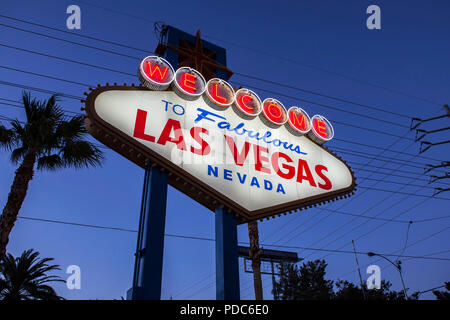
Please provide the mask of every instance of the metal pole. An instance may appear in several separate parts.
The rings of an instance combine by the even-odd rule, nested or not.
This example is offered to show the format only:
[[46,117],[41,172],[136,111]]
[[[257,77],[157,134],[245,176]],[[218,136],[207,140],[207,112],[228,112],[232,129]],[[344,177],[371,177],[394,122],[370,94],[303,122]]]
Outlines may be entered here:
[[366,298],[364,286],[361,274],[359,262],[357,257],[355,245],[354,240],[352,240],[352,241],[354,252],[355,257],[358,270],[359,277],[360,279],[360,283],[362,291],[363,296],[363,300],[366,300]]
[[273,298],[275,301],[275,277],[274,264],[273,260],[269,261],[271,262],[271,266],[272,280],[272,286]]
[[404,294],[406,299],[408,299],[408,297],[405,285],[402,274],[401,270],[400,261],[397,261],[397,263],[395,263],[383,255],[377,253],[369,252],[368,254],[369,256],[373,256],[375,255],[380,257],[391,263],[399,272],[401,281],[402,283]]
[[216,300],[240,300],[239,275],[238,253],[237,236],[237,223],[233,213],[227,213],[225,208],[219,206],[215,211],[215,234],[216,240],[215,244],[216,256]]
[[145,174],[140,219],[133,282],[132,288],[127,291],[127,300],[161,300],[161,295],[164,242],[166,208],[168,177],[167,172],[163,171],[156,167],[151,167],[149,163],[145,169]]
[[250,242],[249,251],[249,255],[252,262],[253,278],[254,284],[255,300],[263,300],[263,295],[261,273],[261,265],[260,254],[259,241],[258,226],[256,221],[252,221],[248,223],[249,238]]
[[400,263],[401,262],[397,261],[397,268],[399,272],[401,281],[402,283],[404,293],[405,297],[405,299],[408,299],[408,297],[405,285],[402,274]]

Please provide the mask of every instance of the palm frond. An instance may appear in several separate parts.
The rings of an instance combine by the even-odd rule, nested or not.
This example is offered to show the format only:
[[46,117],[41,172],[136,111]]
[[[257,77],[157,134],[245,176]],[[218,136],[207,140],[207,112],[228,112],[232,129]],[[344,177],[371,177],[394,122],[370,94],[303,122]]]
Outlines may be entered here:
[[10,159],[13,164],[17,164],[22,161],[22,160],[25,156],[28,150],[28,148],[24,147],[21,147],[14,149],[11,153]]
[[60,122],[57,128],[56,127],[55,135],[59,138],[64,142],[73,141],[77,140],[83,137],[87,132],[87,131],[84,125],[84,120],[82,116],[77,116],[70,118],[70,120]]
[[57,154],[53,154],[51,155],[38,157],[40,158],[37,161],[37,169],[40,170],[48,170],[52,171],[64,167],[64,165],[63,161],[59,155]]
[[11,123],[11,130],[0,125],[0,146],[7,147],[11,150],[15,147],[11,155],[11,161],[16,164],[21,161],[28,150],[32,150],[37,154],[38,170],[54,170],[65,167],[71,167],[80,168],[92,166],[100,166],[103,159],[103,153],[91,143],[82,139],[88,134],[84,124],[84,120],[82,116],[66,117],[61,107],[57,104],[58,96],[53,94],[48,100],[40,101],[32,98],[30,93],[23,92],[22,99],[27,119],[26,123],[23,124],[16,120]]
[[15,142],[15,135],[14,130],[8,129],[5,126],[1,125],[0,126],[0,148],[3,148],[7,150],[10,150],[13,146]]
[[[25,111],[27,120],[30,121],[32,117],[33,112],[32,107],[33,104],[31,98],[31,93],[29,92],[23,91],[22,94],[22,101]],[[34,99],[33,101],[35,101]]]
[[68,142],[61,150],[61,156],[66,167],[72,167],[79,168],[93,166],[91,167],[101,166],[103,158],[103,153],[93,144],[87,141],[83,141]]
[[57,295],[54,289],[46,284],[50,282],[60,281],[64,282],[62,278],[52,275],[47,275],[48,272],[60,269],[58,265],[49,264],[54,258],[39,258],[39,252],[30,249],[23,252],[20,257],[15,258],[10,254],[5,255],[0,263],[0,300],[58,300],[62,298]]

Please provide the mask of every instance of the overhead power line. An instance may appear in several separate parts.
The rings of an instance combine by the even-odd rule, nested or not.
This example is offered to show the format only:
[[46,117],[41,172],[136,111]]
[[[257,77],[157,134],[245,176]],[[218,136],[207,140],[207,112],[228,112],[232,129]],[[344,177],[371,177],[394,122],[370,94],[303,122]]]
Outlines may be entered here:
[[[311,227],[307,228],[306,224],[302,226],[303,228],[302,232],[299,232],[298,228],[294,228],[288,233],[283,235],[277,242],[281,241],[289,235],[295,232],[295,235],[285,242],[285,243],[290,241],[304,233],[304,232],[311,231],[311,229],[318,226],[324,220],[330,216],[333,212],[342,208],[350,203],[359,197],[360,197],[369,189],[365,189],[362,193],[359,193],[351,198],[350,200],[345,202],[341,206],[336,209],[330,210],[330,213],[322,218]],[[400,139],[398,138],[393,142],[375,157],[374,157],[366,163],[369,164],[385,152],[396,144]],[[375,204],[376,205],[384,201],[390,197],[394,195],[394,193],[391,194]],[[410,146],[415,143],[411,143],[411,144],[405,147],[402,151],[404,151],[410,147]],[[363,214],[371,210],[374,206],[365,210]],[[343,225],[334,231],[338,231],[343,227],[349,223]],[[382,173],[386,177],[389,173]],[[406,136],[409,132],[409,130],[405,132]],[[396,169],[388,169],[392,172]],[[356,217],[353,219],[349,222],[355,221]],[[320,238],[319,242],[323,240],[325,238]],[[327,237],[332,233],[329,233],[325,236]],[[373,185],[375,185],[381,182],[377,182]],[[384,213],[382,211],[379,215]],[[387,163],[387,160],[384,161]]]
[[135,74],[119,71],[114,69],[91,64],[66,58],[64,58],[44,53],[17,47],[8,45],[1,43],[0,42],[0,46],[1,46],[12,49],[25,52],[42,56],[62,61],[78,64],[97,69],[116,73],[134,77],[136,76]]
[[[428,235],[412,243],[405,247],[407,248],[411,247],[423,242],[440,234],[450,229],[450,227],[446,227],[438,231]],[[445,251],[436,252],[428,254],[427,254],[422,255],[428,257],[430,256],[449,252],[450,250],[443,250]],[[379,262],[383,262],[383,258],[379,258],[365,265],[366,267],[371,264],[375,264]],[[397,253],[404,249],[402,248],[396,250],[389,254],[392,256],[396,256],[396,252]],[[352,270],[352,271],[344,273],[338,278],[341,278],[348,275],[349,274],[354,272],[354,270]],[[389,263],[386,263],[386,267],[389,267],[393,265]],[[409,260],[413,258],[407,257],[409,258],[404,258],[405,260]]]
[[[399,90],[376,84],[371,83],[365,80],[363,80],[337,72],[328,70],[323,68],[311,65],[285,57],[280,56],[261,50],[249,47],[215,37],[206,35],[205,38],[208,38],[252,51],[280,60],[311,69],[325,73],[330,74],[344,78],[348,80],[362,84],[367,86],[371,86],[380,89],[399,95],[418,100],[427,102],[434,105],[441,105],[440,103],[433,101],[429,99],[417,96],[407,93],[403,92]],[[109,7],[105,7],[95,4],[90,3],[86,1],[79,1],[79,2],[107,11],[139,20],[149,23],[155,23],[156,21],[149,20],[149,19],[132,14],[122,11],[113,10]]]
[[[364,168],[351,166],[353,170],[364,171],[373,173],[384,174],[384,172],[374,170],[370,170],[366,168],[368,167],[386,170],[390,170],[389,168],[363,164],[349,160],[350,161],[346,161],[350,163],[355,163],[355,164],[364,166]],[[24,107],[22,105],[0,102],[1,105],[4,105],[23,109]],[[395,171],[411,174],[418,176],[423,176],[422,173],[413,172],[411,171],[397,170]],[[78,115],[83,115],[83,113],[79,112],[72,111],[65,109],[62,110],[65,112],[70,113]],[[403,178],[411,178],[411,177],[390,173],[388,175]],[[380,179],[376,179],[367,177],[363,177],[361,178],[376,181],[381,181]],[[13,101],[17,103],[19,101],[8,99],[0,98],[0,100]],[[448,185],[450,184],[442,181],[436,181],[443,185]],[[388,183],[393,183],[400,184],[402,183],[389,181],[387,180],[382,180]],[[416,179],[419,181],[423,181],[430,182],[426,179]],[[428,188],[435,189],[434,187],[424,186],[424,188]],[[360,155],[365,158],[369,158],[370,157]],[[31,89],[37,89],[32,87],[27,87]],[[347,153],[346,151],[340,151],[343,153]],[[403,154],[408,155],[408,152]],[[416,168],[418,166],[411,166]],[[418,186],[416,185],[409,185],[412,186]],[[108,147],[103,147],[108,149]],[[398,163],[397,161],[393,163]],[[349,153],[351,155],[353,153]],[[102,147],[104,146],[99,146]]]
[[[375,110],[409,119],[411,116],[398,113],[377,107],[364,104],[345,99],[339,98],[313,91],[281,83],[271,80],[265,79],[239,72],[234,72],[234,74],[247,78],[266,82],[283,87],[296,90],[302,92],[311,94],[342,102],[351,104],[368,109],[372,111]],[[20,28],[13,26],[0,23],[0,25],[6,27],[22,31],[57,40],[62,41],[96,50],[99,50],[104,52],[121,56],[137,60],[141,60],[142,58],[123,54],[113,51],[68,40]],[[82,36],[82,35],[42,25],[11,17],[0,15],[1,17],[29,24],[38,26],[72,35]],[[103,41],[97,38],[84,36],[85,38],[92,39],[116,45],[121,45],[117,43],[109,41]],[[148,50],[138,49],[131,47],[133,49],[154,54],[154,52],[149,52]],[[126,47],[130,46],[123,46]]]
[[[304,92],[336,100],[342,102],[348,103],[362,107],[370,109],[371,111],[376,110],[380,112],[388,113],[394,115],[399,115],[405,118],[410,118],[410,116],[397,113],[391,111],[376,107],[354,102],[347,100],[330,96],[309,90],[304,89],[288,85],[271,80],[267,80],[257,77],[237,72],[233,72],[237,75],[251,79],[268,82],[273,84],[287,88],[294,89],[298,91]],[[0,26],[10,28],[24,32],[26,32],[45,37],[60,41],[66,42],[96,50],[129,58],[136,60],[140,60],[142,58],[119,53],[115,51],[108,50],[101,48],[89,45],[60,38],[49,35],[36,32],[29,30],[24,29],[13,26],[0,23]],[[337,109],[343,111],[347,111],[343,109],[334,107]],[[303,100],[310,103],[312,103],[307,100]],[[383,122],[389,123],[389,121],[385,121]]]
[[238,72],[232,72],[236,75],[246,78],[256,80],[267,83],[294,90],[318,96],[337,101],[362,107],[371,111],[375,110],[384,113],[404,118],[410,119],[412,116],[407,115],[384,109],[378,107],[360,103],[345,99],[343,99],[324,94],[310,90],[305,89],[286,84],[281,83],[267,78],[266,79],[259,77],[246,74]]
[[[76,226],[81,227],[86,227],[90,228],[103,229],[128,232],[137,233],[137,230],[129,229],[125,228],[111,227],[100,225],[77,223],[59,220],[38,218],[22,216],[17,217],[26,220],[45,222]],[[286,246],[271,244],[261,244],[262,246],[269,247],[275,247],[297,249],[317,251],[330,251],[340,253],[349,253],[354,254],[354,251],[336,250],[330,250],[324,249],[303,247],[297,246]],[[165,236],[186,239],[198,240],[214,242],[217,241],[213,238],[196,236],[173,234],[165,234]],[[450,258],[440,258],[421,256],[414,256],[406,255],[400,257],[407,258],[424,259],[431,260],[435,260],[450,261]],[[247,242],[238,242],[241,244],[250,244]],[[356,252],[359,254],[368,254],[365,252]],[[389,254],[382,254],[388,256],[393,256],[395,255]]]
[[99,38],[97,37],[90,36],[83,34],[72,32],[62,29],[60,29],[41,24],[13,17],[0,14],[0,17],[11,20],[27,24],[36,26],[50,30],[56,31],[78,37],[84,38],[89,40],[93,40],[108,44],[138,51],[146,53],[153,53],[147,49],[139,48],[134,47],[129,45],[125,45],[125,44]]
[[[65,79],[57,77],[46,75],[39,73],[29,72],[15,68],[0,65],[0,68],[8,69],[8,70],[31,74],[55,80],[62,81],[79,85],[84,86],[88,86],[95,87],[89,84],[70,80]],[[367,128],[358,127],[362,129],[384,134],[391,136],[400,137],[387,132],[384,132]],[[3,84],[8,85],[15,85],[20,87],[24,87],[21,85],[11,83],[3,82]],[[29,87],[27,89],[44,92],[40,89]],[[76,96],[65,94],[60,94],[73,99]],[[372,146],[367,145],[367,146],[378,149],[385,150],[380,147]],[[349,143],[353,143],[353,142],[346,140],[340,139],[336,139],[342,141]],[[423,159],[431,159],[436,161],[440,161],[439,159],[435,159],[428,157]],[[363,152],[359,152],[356,156],[362,156]],[[389,150],[388,152],[400,153],[397,151],[393,151]],[[81,97],[74,99],[79,100],[84,99]],[[362,145],[362,143],[354,142],[356,144]],[[412,140],[412,139],[401,137],[405,139]],[[347,150],[349,152],[353,152],[353,150]],[[345,125],[349,124],[338,122]],[[46,90],[48,93],[52,91]],[[425,164],[420,163],[421,166]],[[350,126],[354,127],[353,125],[349,125]],[[342,149],[346,150],[343,148]],[[372,154],[367,154],[370,155]]]
[[[44,53],[17,47],[1,43],[0,42],[0,46],[6,47],[12,49],[29,53],[39,55],[58,60],[71,63],[78,64],[88,67],[95,68],[101,70],[113,72],[120,74],[125,75],[136,78],[136,74],[122,71],[111,68],[87,63],[71,59],[61,57]],[[350,111],[344,109],[331,106],[304,99],[299,97],[294,97],[284,94],[256,87],[252,85],[243,85],[257,90],[258,90],[267,92],[281,96],[302,101],[321,106],[325,108],[333,109],[338,111],[347,113],[387,124],[392,124],[398,126],[403,127],[403,125],[363,114]],[[335,122],[347,126],[376,133],[389,135],[390,136],[394,135],[393,133],[362,127],[347,123],[333,120]],[[232,80],[230,83],[234,83]]]
[[120,53],[115,51],[105,49],[89,45],[73,41],[64,39],[49,35],[29,30],[28,30],[13,26],[0,23],[0,26],[20,31],[32,34],[37,35],[51,39],[72,44],[91,49],[123,57],[128,58],[135,60],[142,60],[141,58],[125,54]]

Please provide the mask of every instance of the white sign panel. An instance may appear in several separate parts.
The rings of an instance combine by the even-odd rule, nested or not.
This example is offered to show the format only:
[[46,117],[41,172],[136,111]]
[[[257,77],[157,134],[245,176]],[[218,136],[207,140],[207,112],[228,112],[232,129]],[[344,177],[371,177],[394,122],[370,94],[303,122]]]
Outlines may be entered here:
[[[170,168],[179,168],[183,173],[183,178],[212,191],[221,195],[225,205],[231,207],[246,219],[258,218],[284,212],[308,205],[332,199],[352,192],[355,185],[352,173],[345,163],[326,149],[290,127],[288,122],[284,125],[274,125],[266,121],[262,113],[255,117],[250,117],[237,110],[236,106],[222,107],[209,103],[205,95],[193,101],[185,100],[172,91],[152,91],[142,88],[105,87],[93,92],[88,99],[87,107],[89,124],[97,123],[108,136],[114,136],[117,130],[120,140],[128,139],[141,150],[148,150]],[[117,142],[108,144],[112,149],[116,147]]]

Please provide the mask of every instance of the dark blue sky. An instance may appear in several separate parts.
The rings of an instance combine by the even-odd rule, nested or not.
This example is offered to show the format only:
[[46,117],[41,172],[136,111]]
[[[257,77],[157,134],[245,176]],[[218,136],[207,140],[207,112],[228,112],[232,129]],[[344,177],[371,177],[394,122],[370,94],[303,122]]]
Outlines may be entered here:
[[[162,21],[190,33],[200,29],[204,38],[227,48],[228,65],[232,70],[409,116],[424,118],[443,114],[442,104],[449,103],[450,67],[448,56],[450,49],[450,3],[446,1],[223,1],[88,1],[8,1],[2,5],[0,14],[60,29],[66,29],[66,7],[72,3],[81,6],[81,29],[74,32],[120,43],[152,52],[157,43],[153,30],[153,21]],[[270,95],[288,106],[299,105],[312,114],[324,114],[334,125],[336,139],[326,145],[341,154],[354,169],[358,183],[362,186],[421,195],[432,195],[432,186],[449,187],[445,185],[428,185],[422,165],[450,159],[449,146],[435,146],[418,158],[419,143],[413,143],[414,132],[407,134],[408,118],[234,75],[230,80],[245,85],[278,92]],[[20,216],[49,219],[137,230],[143,175],[143,170],[111,151],[107,151],[103,168],[74,171],[38,172],[32,182]],[[58,293],[69,299],[120,299],[131,285],[137,233],[90,228],[20,219],[13,230],[8,250],[19,255],[24,249],[37,248],[44,257],[52,257],[62,266],[61,277],[68,265],[80,265],[82,274],[82,290],[68,290],[63,283],[56,285]],[[400,254],[405,244],[408,224],[355,217],[315,208],[259,223],[261,243],[312,248],[352,250],[351,240],[356,239],[357,250]],[[215,299],[215,262],[213,241],[175,238],[168,236],[165,243],[163,299]],[[360,188],[353,197],[322,207],[351,214],[406,221],[413,221],[449,215],[449,201]],[[139,61],[11,29],[0,25],[0,43],[132,73],[136,72]],[[138,82],[137,78],[57,60],[1,46],[1,65],[88,84]],[[169,188],[166,234],[214,238],[214,214],[174,189]],[[449,257],[449,218],[424,222],[412,222],[404,255],[420,256],[440,252],[432,257]],[[403,263],[405,281],[411,292],[436,287],[450,280],[449,261],[406,259]],[[327,258],[329,278],[358,281],[354,255],[291,249],[307,259]],[[1,80],[81,96],[86,87],[0,68]],[[0,23],[55,36],[141,58],[147,56],[145,52],[122,48],[0,18]],[[0,204],[5,203],[15,170],[6,153],[1,152]],[[364,279],[366,266],[373,262],[382,266],[382,277],[392,282],[394,290],[401,288],[398,272],[386,262],[359,255]],[[365,9],[373,3],[381,7],[381,30],[367,30]],[[241,298],[253,299],[251,274],[244,272],[241,260]],[[0,84],[0,98],[17,100],[21,94],[21,88]],[[24,119],[24,110],[1,104],[1,116]],[[79,111],[81,102],[64,97],[60,103],[66,110]],[[270,298],[271,278],[263,275],[265,298]],[[426,129],[448,126],[448,118],[425,125]],[[240,242],[248,242],[247,225],[238,228]],[[433,141],[448,140],[448,132],[426,137]],[[361,114],[366,118],[317,105],[326,105]],[[384,151],[351,143],[361,143],[391,150]],[[270,96],[266,92],[255,89],[262,99]],[[307,100],[318,104],[303,102],[280,94]],[[46,94],[34,92],[39,98],[48,98]],[[383,123],[376,118],[400,124]]]

